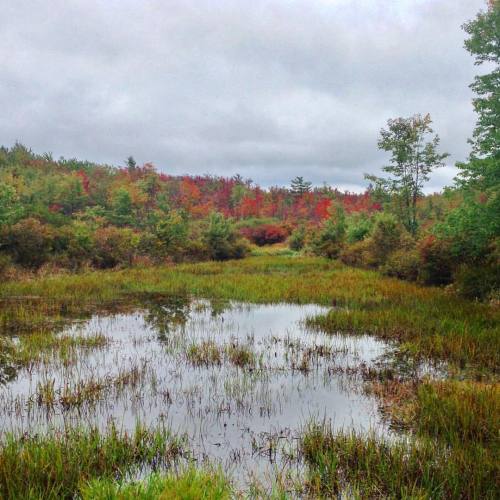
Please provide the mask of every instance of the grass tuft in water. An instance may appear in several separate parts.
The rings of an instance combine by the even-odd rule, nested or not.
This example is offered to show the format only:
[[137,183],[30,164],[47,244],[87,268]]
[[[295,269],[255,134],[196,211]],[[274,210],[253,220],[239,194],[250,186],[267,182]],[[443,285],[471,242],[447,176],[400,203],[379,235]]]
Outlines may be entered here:
[[305,431],[302,442],[302,450],[309,467],[308,487],[313,496],[330,496],[346,493],[363,498],[381,497],[400,498],[467,498],[490,499],[497,498],[500,478],[500,401],[498,385],[460,381],[425,382],[417,384],[389,381],[376,386],[382,399],[389,398],[390,402],[387,406],[389,416],[413,431],[414,437],[394,442],[379,439],[373,435],[365,436],[355,433],[333,432],[329,426],[312,424]]
[[145,481],[121,484],[108,479],[93,480],[82,488],[81,497],[85,500],[112,500],[116,499],[125,500],[152,500],[161,499],[184,500],[228,500],[233,497],[231,484],[219,470],[198,470],[194,468],[190,468],[177,474],[172,472],[166,475],[152,474]]
[[222,358],[219,347],[212,341],[205,341],[199,344],[192,344],[187,347],[186,354],[188,361],[195,366],[203,366],[220,365]]
[[244,345],[232,343],[226,347],[225,351],[230,363],[234,365],[242,368],[247,367],[254,366],[255,362],[255,355],[251,347]]
[[81,486],[91,480],[96,478],[112,480],[120,479],[133,470],[145,466],[151,468],[164,467],[172,464],[185,453],[183,441],[172,435],[164,428],[150,430],[138,424],[132,433],[120,432],[113,425],[104,433],[95,428],[90,429],[74,428],[48,435],[34,435],[30,436],[6,434],[0,449],[0,497],[16,499],[41,498],[47,499],[72,498],[78,495]]

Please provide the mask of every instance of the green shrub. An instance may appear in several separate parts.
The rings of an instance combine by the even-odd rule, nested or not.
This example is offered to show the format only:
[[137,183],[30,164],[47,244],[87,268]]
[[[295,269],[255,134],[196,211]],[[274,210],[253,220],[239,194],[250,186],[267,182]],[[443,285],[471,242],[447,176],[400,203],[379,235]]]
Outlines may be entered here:
[[371,239],[366,239],[346,246],[341,250],[340,257],[341,261],[346,264],[357,267],[376,267],[377,262],[372,253],[372,244]]
[[363,214],[359,216],[352,216],[349,220],[347,225],[346,238],[347,242],[351,244],[356,242],[361,241],[367,237],[371,231],[373,226],[373,221]]
[[371,251],[374,257],[379,264],[383,264],[392,252],[399,249],[401,244],[402,228],[394,215],[386,213],[381,213],[376,216],[371,236]]
[[10,269],[12,269],[13,264],[12,259],[10,255],[4,253],[0,253],[0,279],[5,279],[7,276]]
[[181,260],[186,250],[186,247],[188,243],[188,237],[189,225],[186,217],[178,211],[173,210],[164,218],[158,222],[155,229],[155,233],[163,248],[163,252],[171,257],[176,261]]
[[500,289],[500,265],[485,264],[472,266],[466,265],[462,265],[454,275],[455,288],[460,295],[469,299],[486,299],[491,296]]
[[303,249],[305,245],[306,237],[306,231],[304,226],[300,226],[292,232],[289,238],[288,243],[290,249],[295,251],[299,251]]
[[419,280],[426,284],[438,285],[449,284],[452,280],[453,260],[451,255],[449,242],[439,239],[431,235],[419,242],[418,249],[420,256],[420,261],[421,265],[419,275]]
[[344,243],[346,226],[345,221],[345,215],[341,205],[335,207],[335,209],[330,218],[325,221],[317,234],[313,237],[312,244],[312,249],[313,253],[320,256],[324,256],[328,258],[337,258],[342,250]]
[[208,250],[210,257],[215,260],[222,260],[243,258],[247,254],[248,248],[243,239],[239,238],[235,231],[233,226],[229,220],[225,218],[223,214],[214,211],[209,218],[208,227],[204,233],[203,238]]
[[111,226],[97,229],[94,236],[95,240],[95,244],[93,257],[93,261],[96,266],[100,268],[111,268],[120,265],[131,265],[136,254],[139,241],[139,237],[132,230],[119,228]]
[[17,221],[22,216],[23,208],[19,202],[18,196],[15,188],[1,181],[0,182],[0,226],[11,224]]
[[14,225],[5,229],[3,234],[4,246],[6,250],[12,257],[15,262],[26,267],[37,268],[48,261],[53,248],[55,233],[51,227],[42,223],[38,220],[33,218],[28,218],[20,221]]
[[57,260],[58,265],[74,269],[80,268],[83,264],[90,262],[93,252],[94,247],[93,228],[83,222],[77,221],[72,224],[64,226],[55,231],[52,248]]
[[382,268],[382,272],[387,275],[410,281],[416,281],[419,275],[420,261],[419,253],[415,250],[410,250],[402,249],[394,252],[389,256],[385,264]]

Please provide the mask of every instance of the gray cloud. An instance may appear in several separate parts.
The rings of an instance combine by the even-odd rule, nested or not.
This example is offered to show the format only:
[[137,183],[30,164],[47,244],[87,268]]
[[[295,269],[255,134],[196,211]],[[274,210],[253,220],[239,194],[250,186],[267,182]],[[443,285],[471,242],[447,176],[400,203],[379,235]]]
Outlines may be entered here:
[[231,175],[238,172],[265,185],[286,183],[298,173],[318,184],[325,181],[344,188],[359,189],[364,185],[363,172],[378,172],[386,157],[376,147],[378,131],[390,117],[430,112],[444,149],[451,153],[448,167],[435,174],[427,190],[435,190],[452,181],[454,161],[465,159],[475,119],[470,102],[472,96],[468,86],[476,72],[472,59],[463,48],[464,34],[459,26],[484,6],[484,0],[280,0],[248,2],[244,0],[142,0],[12,0],[3,3],[0,21],[0,143],[10,144],[18,140],[38,151],[116,164],[132,153],[139,162],[153,161],[159,169],[171,173],[208,173]]

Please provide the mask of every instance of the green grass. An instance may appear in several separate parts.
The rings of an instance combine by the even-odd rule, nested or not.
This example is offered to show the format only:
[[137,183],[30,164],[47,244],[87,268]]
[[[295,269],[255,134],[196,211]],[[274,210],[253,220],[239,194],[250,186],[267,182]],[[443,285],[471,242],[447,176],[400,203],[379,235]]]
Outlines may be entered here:
[[[177,296],[193,296],[264,303],[316,303],[332,307],[331,313],[308,320],[311,327],[332,333],[371,334],[396,342],[401,353],[448,362],[464,377],[482,375],[483,382],[464,380],[400,383],[397,379],[383,382],[373,392],[386,402],[388,418],[397,418],[400,425],[413,431],[410,440],[395,443],[352,433],[335,433],[325,426],[311,426],[302,438],[302,450],[308,466],[307,491],[312,497],[332,497],[341,492],[361,498],[495,498],[499,487],[499,392],[495,377],[499,367],[500,345],[499,311],[492,306],[463,300],[438,288],[425,287],[380,276],[374,272],[355,269],[321,258],[269,255],[222,263],[215,262],[55,276],[3,284],[0,289],[0,331],[20,335],[17,344],[3,337],[0,364],[28,365],[55,354],[69,358],[77,348],[98,348],[107,342],[103,336],[92,338],[62,336],[57,333],[64,322],[107,308],[120,309]],[[127,473],[143,463],[156,464],[161,456],[170,460],[183,452],[178,441],[165,434],[139,428],[134,435],[77,430],[43,436],[5,436],[0,451],[0,498],[69,498],[80,495],[91,498],[205,498],[198,495],[213,488],[217,499],[231,494],[227,481],[215,472],[189,470],[182,474],[155,475],[140,483],[123,482]],[[252,351],[244,346],[221,347],[210,343],[189,346],[185,355],[193,365],[208,365],[226,360],[240,367],[256,363]],[[96,393],[96,387],[80,387],[67,393],[78,403]],[[49,380],[40,390],[42,400],[57,399]],[[308,359],[302,359],[296,369],[308,370]]]
[[425,382],[413,388],[413,393],[405,390],[400,393],[406,396],[398,401],[398,406],[407,406],[408,412],[397,407],[393,408],[396,418],[405,415],[406,425],[415,435],[414,439],[394,443],[371,436],[340,432],[334,433],[328,426],[311,424],[304,434],[302,442],[303,453],[309,466],[308,488],[313,495],[329,497],[344,491],[355,492],[359,498],[460,498],[491,499],[496,498],[500,484],[500,394],[498,385],[461,381],[443,381],[439,382]]
[[28,366],[45,361],[49,361],[56,354],[64,363],[70,363],[76,354],[78,349],[95,349],[104,347],[108,344],[108,340],[103,334],[95,334],[87,336],[74,335],[59,335],[55,332],[50,331],[42,332],[37,331],[34,333],[21,335],[17,344],[7,337],[0,338],[0,367],[10,367],[14,370],[23,366]]
[[[413,355],[449,361],[461,368],[472,366],[493,371],[498,371],[500,351],[500,326],[498,310],[490,306],[461,299],[438,288],[425,287],[381,276],[375,272],[350,268],[322,258],[304,257],[265,256],[221,263],[214,262],[183,265],[64,275],[4,284],[0,290],[0,299],[5,299],[0,314],[0,328],[7,332],[17,325],[25,330],[30,325],[42,334],[51,330],[51,326],[67,317],[76,317],[94,309],[119,305],[121,301],[131,302],[150,297],[170,296],[179,294],[267,303],[287,302],[296,303],[314,303],[337,306],[328,314],[310,321],[312,325],[330,332],[368,333],[400,342],[405,350]],[[11,305],[8,297],[32,297],[25,303],[16,299]]]
[[164,475],[152,474],[144,481],[121,484],[115,481],[107,479],[93,480],[83,487],[81,493],[83,500],[153,500],[157,499],[182,500],[229,500],[232,496],[232,489],[229,482],[220,471],[200,470],[190,468],[180,473],[171,473]]
[[93,479],[116,480],[137,468],[146,465],[151,467],[170,464],[183,454],[183,442],[172,436],[164,429],[149,430],[138,424],[134,432],[129,434],[120,432],[113,426],[104,433],[94,429],[83,429],[75,428],[46,435],[18,436],[10,434],[4,436],[0,454],[0,497],[12,499],[46,499],[73,498],[78,495],[82,486]]
[[251,255],[255,257],[270,256],[285,256],[290,257],[294,256],[298,257],[299,253],[289,248],[286,243],[278,243],[276,244],[263,246],[251,245],[250,247]]
[[418,388],[417,395],[416,413],[412,423],[419,435],[427,435],[445,442],[449,445],[459,447],[467,443],[476,443],[500,451],[500,388],[499,384],[464,381],[423,382]]
[[377,438],[373,435],[368,437],[354,433],[333,433],[330,429],[320,427],[309,429],[303,440],[303,452],[309,467],[309,476],[307,480],[307,488],[313,498],[332,498],[343,492],[354,498],[409,498],[442,499],[458,498],[477,499],[497,499],[499,474],[498,455],[488,449],[473,443],[466,447],[456,447],[448,448],[438,441],[430,439],[422,439],[408,443],[404,442],[391,443]]

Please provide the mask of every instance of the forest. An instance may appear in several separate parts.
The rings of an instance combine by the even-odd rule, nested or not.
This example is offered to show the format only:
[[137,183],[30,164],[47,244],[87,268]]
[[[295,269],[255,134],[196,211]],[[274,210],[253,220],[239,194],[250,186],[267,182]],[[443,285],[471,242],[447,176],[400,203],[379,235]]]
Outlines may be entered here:
[[[229,178],[210,176],[171,176],[149,163],[139,166],[131,155],[121,166],[100,165],[74,159],[53,159],[50,153],[37,154],[22,144],[0,147],[0,273],[7,278],[22,270],[76,270],[187,261],[220,260],[245,257],[253,245],[287,244],[291,251],[339,259],[348,265],[379,269],[386,275],[433,285],[453,285],[458,292],[470,298],[493,298],[499,282],[500,203],[499,198],[498,69],[476,77],[472,87],[476,94],[473,104],[478,116],[469,160],[458,164],[459,172],[454,184],[440,193],[424,195],[422,190],[432,171],[443,166],[448,153],[439,151],[439,137],[431,127],[430,115],[389,119],[379,135],[378,148],[390,154],[389,164],[382,169],[388,176],[381,178],[367,174],[368,187],[363,194],[342,192],[333,186],[314,187],[300,175],[291,180],[291,185],[264,189],[239,175]],[[465,29],[469,35],[465,45],[478,65],[491,62],[498,63],[498,51],[491,40],[483,36],[484,30],[495,28],[494,14],[466,24]]]
[[[363,194],[344,192],[330,186],[313,187],[302,177],[292,178],[290,186],[264,189],[241,177],[173,176],[160,172],[151,164],[137,165],[132,156],[120,167],[94,164],[74,159],[53,159],[50,154],[37,154],[21,144],[0,148],[0,218],[2,222],[0,250],[0,271],[5,279],[14,279],[24,273],[75,272],[91,268],[104,269],[127,266],[242,258],[262,247],[279,244],[280,250],[339,259],[347,265],[380,270],[385,275],[432,285],[452,285],[456,291],[469,298],[493,299],[498,286],[499,230],[498,171],[495,158],[476,158],[463,165],[455,184],[441,193],[423,195],[422,190],[431,171],[441,165],[446,155],[438,152],[439,137],[432,132],[430,116],[391,119],[381,133],[379,147],[391,152],[391,164],[384,169],[391,175],[386,179],[366,175],[370,185]],[[404,159],[399,157],[403,148],[409,149]]]
[[[440,151],[438,134],[433,133],[431,116],[416,115],[406,118],[391,118],[380,132],[378,147],[390,155],[384,178],[366,174],[368,186],[363,194],[341,192],[334,186],[313,187],[302,175],[292,179],[290,186],[263,188],[238,175],[231,178],[211,176],[171,176],[149,163],[139,166],[131,155],[121,166],[100,165],[74,159],[53,159],[50,153],[37,154],[22,144],[0,147],[0,271],[6,279],[21,270],[76,270],[187,261],[220,260],[245,257],[253,245],[287,244],[291,251],[338,259],[349,265],[378,269],[387,275],[433,285],[453,285],[458,292],[469,298],[493,299],[499,283],[500,232],[498,98],[498,71],[478,75],[471,86],[476,94],[473,104],[478,117],[469,160],[457,165],[459,172],[454,184],[440,193],[424,195],[422,190],[433,170],[442,166],[448,154]],[[499,53],[494,43],[496,6],[489,15],[465,25],[467,50],[474,56],[476,64],[498,63]]]

